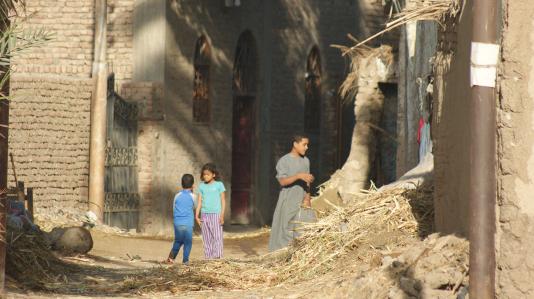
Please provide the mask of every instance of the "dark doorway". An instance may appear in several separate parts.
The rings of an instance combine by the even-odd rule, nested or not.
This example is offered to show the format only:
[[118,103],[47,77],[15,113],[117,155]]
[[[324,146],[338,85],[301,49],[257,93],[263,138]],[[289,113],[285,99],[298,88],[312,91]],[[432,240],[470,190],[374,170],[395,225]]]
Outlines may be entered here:
[[249,211],[252,195],[252,169],[254,156],[253,151],[254,121],[254,97],[250,96],[237,96],[234,98],[233,131],[232,170],[232,218],[236,223],[245,224],[249,223]]
[[[319,170],[320,160],[320,151],[319,147],[321,115],[321,62],[319,48],[315,46],[311,49],[307,58],[305,82],[305,91],[304,124],[305,134],[309,137],[310,145],[307,155],[310,161],[310,172],[317,178],[319,178],[316,182],[320,182],[320,176]],[[316,186],[312,186],[312,194],[316,191]]]
[[396,167],[397,135],[396,131],[397,127],[397,105],[398,101],[397,94],[397,84],[389,83],[380,83],[379,88],[384,97],[383,111],[379,127],[381,130],[376,130],[377,138],[377,145],[375,157],[374,166],[371,170],[370,179],[374,182],[377,187],[388,184],[396,180]]
[[256,112],[255,106],[256,96],[256,49],[252,34],[247,30],[239,37],[235,55],[233,77],[233,117],[232,140],[232,178],[231,209],[232,223],[239,224],[249,224],[254,200],[254,173],[256,152],[255,143],[255,134]]

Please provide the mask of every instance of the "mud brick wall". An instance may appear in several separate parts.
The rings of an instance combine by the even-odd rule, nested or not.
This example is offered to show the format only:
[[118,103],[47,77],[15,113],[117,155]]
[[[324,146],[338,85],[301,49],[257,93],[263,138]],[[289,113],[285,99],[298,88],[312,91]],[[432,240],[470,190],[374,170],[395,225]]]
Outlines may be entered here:
[[[25,28],[43,28],[54,34],[53,39],[43,47],[29,49],[27,52],[14,60],[15,70],[19,73],[35,73],[56,74],[87,77],[91,75],[93,57],[94,25],[94,1],[90,0],[27,0],[26,5],[26,13],[31,16],[24,24]],[[108,0],[108,6],[107,59],[110,72],[115,72],[116,85],[120,85],[123,81],[131,79],[133,66],[132,54],[133,50],[133,34],[132,23],[135,0]]]
[[54,76],[20,75],[13,75],[11,82],[11,92],[14,98],[11,103],[10,112],[9,150],[14,156],[18,180],[24,181],[26,186],[34,188],[35,213],[54,213],[60,210],[68,214],[77,214],[87,211],[89,153],[91,80],[87,79],[75,79]]
[[[532,283],[534,275],[534,256],[530,250],[534,245],[534,202],[532,196],[534,188],[534,134],[532,129],[534,116],[534,90],[532,86],[534,63],[532,56],[534,40],[534,25],[531,17],[534,13],[534,4],[526,0],[513,1],[505,0],[499,15],[502,19],[496,26],[501,26],[501,60],[498,69],[496,108],[497,112],[497,154],[496,158],[497,186],[495,253],[496,257],[496,278],[495,285],[497,298],[532,298],[534,294]],[[469,176],[469,118],[470,109],[469,66],[472,10],[468,1],[462,20],[456,29],[456,33],[445,32],[443,40],[445,47],[453,47],[455,51],[450,67],[436,76],[436,89],[439,101],[434,107],[434,120],[438,123],[433,132],[437,142],[435,150],[435,201],[436,223],[438,230],[446,232],[467,235],[469,218],[468,204]]]
[[470,47],[472,33],[471,26],[472,15],[471,5],[468,1],[461,21],[456,26],[448,28],[444,33],[441,29],[438,35],[438,49],[448,55],[453,52],[451,61],[440,61],[437,66],[435,76],[432,130],[434,161],[434,176],[435,190],[434,194],[435,214],[435,222],[437,230],[446,233],[454,233],[464,236],[468,236],[469,214],[469,205],[468,198],[470,182],[469,167],[470,163],[469,152],[471,142],[469,124],[471,112],[471,89],[469,83]]
[[14,65],[16,72],[21,73],[59,74],[64,75],[88,77],[91,72],[93,47],[94,23],[93,8],[94,2],[89,0],[78,1],[66,0],[48,0],[42,1],[30,0],[26,2],[27,14],[32,15],[24,24],[26,28],[44,28],[54,34],[54,39],[44,46],[30,49],[27,53],[14,60]]
[[534,183],[534,133],[533,129],[534,109],[534,98],[533,79],[534,59],[532,55],[534,48],[534,25],[531,18],[534,13],[534,3],[526,0],[503,1],[502,40],[499,92],[497,112],[498,121],[497,172],[497,211],[496,260],[497,264],[496,284],[497,298],[534,298],[534,288],[532,284],[534,276],[534,256],[531,249],[534,245]]
[[[26,5],[26,13],[33,15],[23,24],[26,29],[38,29],[43,28],[53,33],[53,39],[43,46],[29,49],[21,55],[13,59],[14,76],[11,81],[11,92],[14,97],[10,114],[10,150],[21,164],[18,170],[19,180],[24,180],[27,186],[35,187],[34,195],[37,213],[60,209],[69,209],[73,214],[87,210],[87,195],[89,137],[90,131],[89,112],[92,87],[90,78],[93,58],[94,18],[94,1],[90,0],[27,0]],[[132,17],[135,0],[108,0],[108,45],[107,56],[109,72],[115,72],[116,88],[132,77]]]

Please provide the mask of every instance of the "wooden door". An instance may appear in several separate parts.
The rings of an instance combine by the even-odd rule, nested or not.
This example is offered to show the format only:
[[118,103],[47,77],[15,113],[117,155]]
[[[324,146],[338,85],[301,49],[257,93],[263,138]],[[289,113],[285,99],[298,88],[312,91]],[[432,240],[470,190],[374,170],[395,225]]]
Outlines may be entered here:
[[242,224],[248,224],[250,219],[249,210],[252,200],[252,184],[253,168],[254,146],[254,96],[234,96],[233,128],[232,163],[232,186],[231,203],[232,219],[236,222]]

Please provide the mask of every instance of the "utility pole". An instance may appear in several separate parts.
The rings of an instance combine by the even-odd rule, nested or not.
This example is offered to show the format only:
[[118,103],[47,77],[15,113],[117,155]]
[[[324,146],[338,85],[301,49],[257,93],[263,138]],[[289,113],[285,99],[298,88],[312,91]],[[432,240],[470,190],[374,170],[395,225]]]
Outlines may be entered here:
[[95,23],[94,58],[92,76],[94,83],[91,105],[91,114],[90,121],[91,125],[90,148],[89,194],[89,210],[94,212],[101,222],[103,219],[104,197],[105,161],[106,138],[107,86],[106,46],[107,40],[106,36],[107,26],[107,0],[95,0]]
[[469,298],[495,299],[495,237],[496,225],[495,221],[496,189],[496,109],[495,94],[496,70],[499,54],[499,50],[497,30],[497,10],[500,6],[497,0],[474,0],[472,9],[473,19],[472,27],[473,31],[471,47],[471,68],[472,104],[470,121],[471,137],[470,158],[471,162],[470,173],[471,183],[469,193],[469,235],[470,245]]

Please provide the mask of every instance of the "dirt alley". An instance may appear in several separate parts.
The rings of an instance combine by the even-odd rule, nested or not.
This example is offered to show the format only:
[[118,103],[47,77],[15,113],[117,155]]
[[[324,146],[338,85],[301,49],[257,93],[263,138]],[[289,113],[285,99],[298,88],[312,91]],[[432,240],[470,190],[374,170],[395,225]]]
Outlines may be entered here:
[[[172,246],[172,240],[133,236],[124,236],[113,234],[108,234],[98,231],[92,231],[94,246],[88,255],[65,258],[67,261],[90,267],[88,271],[79,275],[84,276],[107,277],[108,282],[116,282],[129,273],[139,272],[140,270],[159,266],[166,258]],[[268,246],[269,230],[249,227],[234,227],[225,232],[224,239],[224,258],[248,258],[262,255],[268,252]],[[8,287],[7,298],[94,298],[90,295],[59,294],[18,290]],[[190,261],[203,260],[203,252],[202,241],[200,235],[194,235]],[[177,265],[181,262],[182,252],[181,250],[176,260]],[[107,295],[101,293],[94,296],[101,298]],[[149,295],[140,295],[151,298],[155,294]],[[120,298],[116,295],[109,295],[114,298]]]

